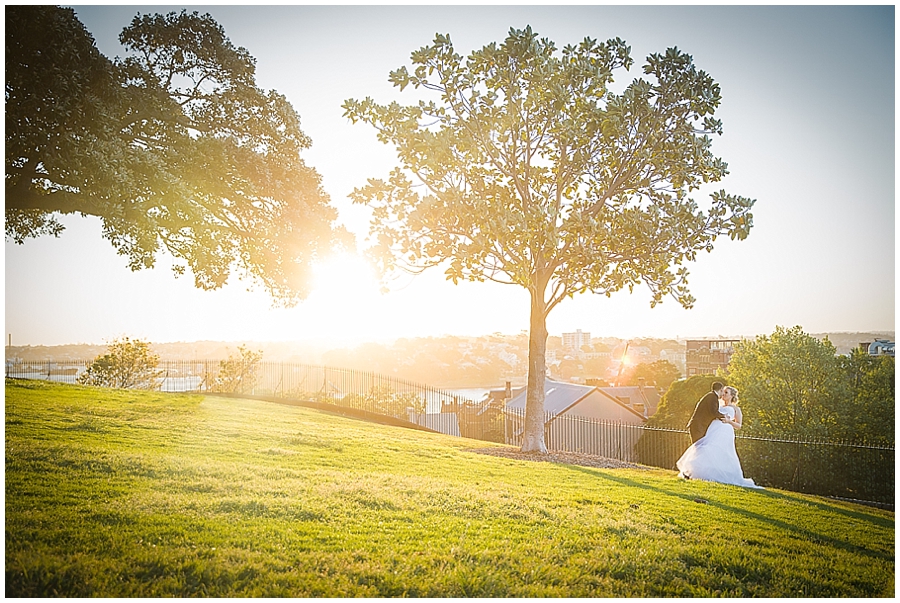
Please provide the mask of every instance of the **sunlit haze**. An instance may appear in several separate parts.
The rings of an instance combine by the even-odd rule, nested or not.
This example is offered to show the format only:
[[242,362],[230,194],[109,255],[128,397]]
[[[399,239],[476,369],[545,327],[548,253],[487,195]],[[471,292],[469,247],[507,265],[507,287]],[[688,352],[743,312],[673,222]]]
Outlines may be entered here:
[[[216,18],[235,45],[245,47],[256,60],[258,85],[285,94],[301,117],[301,127],[314,141],[303,160],[318,171],[344,226],[356,235],[360,249],[367,246],[368,210],[350,204],[348,194],[371,178],[385,178],[397,162],[392,148],[378,142],[373,128],[344,119],[341,104],[348,98],[414,102],[389,84],[388,72],[409,63],[409,53],[432,42],[435,33],[449,33],[460,55],[507,36],[509,28],[531,27],[561,47],[589,37],[602,40],[618,36],[630,44],[635,63],[626,78],[639,77],[646,55],[677,45],[720,84],[723,100],[717,115],[724,123],[724,136],[713,138],[713,151],[728,163],[730,173],[723,182],[695,197],[702,206],[712,189],[756,199],[753,228],[747,241],[718,240],[714,251],[691,263],[690,290],[698,302],[688,311],[671,299],[651,310],[649,292],[641,287],[607,297],[586,295],[564,301],[547,321],[551,336],[582,328],[596,337],[672,337],[768,334],[778,326],[801,325],[808,333],[894,329],[895,286],[894,131],[894,7],[802,6],[798,7],[414,6],[185,6]],[[528,329],[528,296],[524,289],[492,283],[451,283],[439,269],[393,281],[389,293],[380,293],[378,281],[363,261],[349,254],[325,260],[316,272],[316,292],[293,309],[273,308],[265,292],[233,279],[223,290],[207,292],[194,288],[191,274],[176,279],[164,257],[153,270],[133,272],[102,236],[98,219],[67,216],[63,235],[6,244],[6,330],[15,345],[102,343],[124,334],[154,341],[309,341],[345,345],[405,337],[515,333]],[[181,10],[173,6],[75,6],[76,13],[110,58],[124,53],[116,38],[135,14]]]

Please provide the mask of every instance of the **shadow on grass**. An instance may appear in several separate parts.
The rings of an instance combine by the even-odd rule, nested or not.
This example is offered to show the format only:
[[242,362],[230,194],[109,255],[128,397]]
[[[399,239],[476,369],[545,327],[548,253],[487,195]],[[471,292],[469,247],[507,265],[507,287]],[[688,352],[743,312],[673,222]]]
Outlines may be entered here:
[[[740,508],[713,501],[707,501],[710,506],[744,516],[751,519],[767,523],[794,534],[806,540],[827,544],[849,552],[883,560],[894,560],[893,553],[882,553],[825,535],[819,534],[774,518],[762,515]],[[790,500],[812,505],[826,511],[833,512],[882,528],[894,529],[894,522],[886,518],[876,517],[867,514],[804,499],[768,490],[747,489],[748,495],[763,496],[777,500]],[[647,490],[660,494],[680,498],[693,503],[697,497],[689,494],[675,492],[598,470],[577,466],[569,466],[571,470],[582,472],[598,478],[614,482],[620,485]]]
[[895,526],[895,521],[889,518],[872,515],[825,503],[796,496],[789,493],[775,492],[765,490],[758,493],[777,499],[789,500],[815,507],[820,510],[836,513],[859,521],[872,524],[879,527],[893,530]]

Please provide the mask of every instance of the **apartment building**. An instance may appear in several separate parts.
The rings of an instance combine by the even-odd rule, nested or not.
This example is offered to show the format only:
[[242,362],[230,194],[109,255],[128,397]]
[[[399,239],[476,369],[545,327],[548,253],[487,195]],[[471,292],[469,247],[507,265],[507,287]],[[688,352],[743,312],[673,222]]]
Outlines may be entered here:
[[715,374],[719,368],[726,369],[734,352],[734,345],[740,341],[732,339],[722,340],[687,340],[685,353],[686,377],[707,374]]

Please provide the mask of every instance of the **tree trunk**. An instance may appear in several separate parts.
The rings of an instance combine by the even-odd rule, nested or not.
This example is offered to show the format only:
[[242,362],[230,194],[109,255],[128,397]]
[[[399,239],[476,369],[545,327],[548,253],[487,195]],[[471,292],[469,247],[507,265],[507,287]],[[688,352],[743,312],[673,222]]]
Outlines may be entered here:
[[546,368],[546,349],[548,333],[546,326],[546,303],[544,299],[544,293],[545,287],[537,286],[532,293],[529,344],[529,369],[527,383],[526,411],[523,437],[522,452],[548,452],[544,440],[544,411]]

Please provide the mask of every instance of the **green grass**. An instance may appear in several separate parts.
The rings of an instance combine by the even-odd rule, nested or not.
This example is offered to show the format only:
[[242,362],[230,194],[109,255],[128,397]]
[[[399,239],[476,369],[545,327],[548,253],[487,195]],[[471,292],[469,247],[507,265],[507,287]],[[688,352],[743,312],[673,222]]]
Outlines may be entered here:
[[306,409],[249,400],[98,389],[31,382],[6,381],[6,596],[289,596],[446,597],[729,596],[894,596],[894,514],[886,511],[781,491],[758,491],[678,479],[672,471],[606,469],[513,460],[470,452],[485,443],[364,422]]

